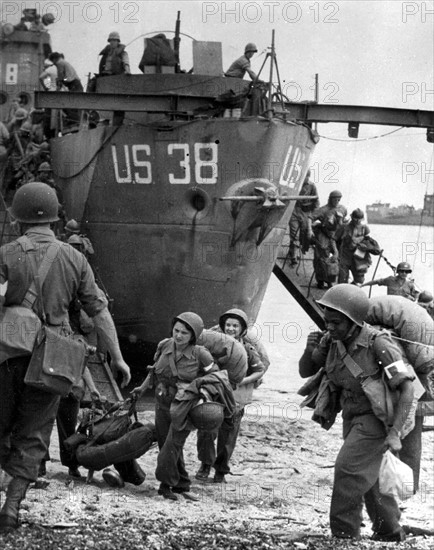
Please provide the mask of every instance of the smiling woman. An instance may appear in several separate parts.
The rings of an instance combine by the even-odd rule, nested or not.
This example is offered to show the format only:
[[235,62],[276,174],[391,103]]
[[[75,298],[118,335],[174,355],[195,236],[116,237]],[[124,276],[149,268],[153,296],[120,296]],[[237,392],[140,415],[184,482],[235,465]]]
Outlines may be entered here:
[[[177,493],[190,500],[198,500],[190,491],[191,481],[185,467],[183,453],[184,444],[193,427],[186,425],[184,429],[174,428],[172,423],[171,406],[176,397],[182,396],[186,388],[195,380],[205,375],[219,370],[215,364],[212,356],[205,347],[196,345],[197,340],[203,331],[204,325],[200,316],[193,312],[184,312],[172,319],[172,336],[159,343],[154,359],[153,374],[155,386],[155,422],[157,438],[160,451],[157,464],[156,476],[160,483],[159,494],[170,500],[178,500]],[[145,382],[133,391],[133,395],[139,396],[144,392]]]

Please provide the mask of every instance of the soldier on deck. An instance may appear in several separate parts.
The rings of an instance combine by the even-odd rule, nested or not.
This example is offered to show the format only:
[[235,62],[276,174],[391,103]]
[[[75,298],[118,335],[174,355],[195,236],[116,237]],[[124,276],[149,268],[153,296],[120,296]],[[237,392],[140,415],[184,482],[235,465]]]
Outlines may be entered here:
[[257,76],[255,72],[251,70],[250,60],[257,51],[258,51],[256,45],[253,43],[248,43],[245,48],[244,54],[233,62],[229,68],[225,73],[226,77],[244,78],[245,73],[247,72],[253,81],[257,80]]
[[101,58],[99,66],[99,75],[107,75],[130,74],[130,69],[129,56],[125,49],[125,45],[120,43],[120,36],[118,32],[112,30],[108,37],[109,44],[100,52]]

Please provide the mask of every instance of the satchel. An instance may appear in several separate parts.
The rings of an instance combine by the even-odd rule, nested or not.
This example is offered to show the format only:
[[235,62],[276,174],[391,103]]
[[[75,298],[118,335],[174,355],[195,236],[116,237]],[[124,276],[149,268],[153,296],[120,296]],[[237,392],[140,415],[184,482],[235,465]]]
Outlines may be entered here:
[[342,360],[353,376],[359,380],[362,388],[371,405],[374,413],[377,418],[382,421],[386,428],[390,427],[393,423],[394,413],[394,405],[391,392],[384,377],[384,373],[376,376],[365,376],[363,371],[360,367],[348,354],[342,342],[338,340],[337,344],[338,350]]
[[46,392],[63,396],[67,396],[74,386],[78,386],[82,378],[88,356],[86,343],[80,337],[66,336],[60,335],[51,327],[44,325],[39,332],[24,380],[27,385]]

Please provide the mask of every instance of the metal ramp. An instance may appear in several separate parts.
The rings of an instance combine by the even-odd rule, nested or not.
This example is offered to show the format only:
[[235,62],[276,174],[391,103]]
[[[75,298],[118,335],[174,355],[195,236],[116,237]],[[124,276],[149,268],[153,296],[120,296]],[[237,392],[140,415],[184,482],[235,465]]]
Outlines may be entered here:
[[298,253],[298,265],[292,266],[288,256],[289,244],[289,235],[286,234],[278,251],[277,259],[272,271],[285,288],[318,326],[321,330],[325,329],[323,314],[321,308],[316,304],[316,300],[320,299],[325,291],[317,288],[313,268],[313,250],[311,249],[305,254]]

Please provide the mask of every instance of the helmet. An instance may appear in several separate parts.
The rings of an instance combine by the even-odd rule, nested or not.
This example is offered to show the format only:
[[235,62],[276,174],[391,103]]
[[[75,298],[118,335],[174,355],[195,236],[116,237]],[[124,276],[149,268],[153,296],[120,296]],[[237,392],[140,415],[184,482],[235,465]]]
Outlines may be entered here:
[[15,112],[14,116],[16,120],[23,120],[27,118],[28,114],[28,112],[23,108],[18,108]]
[[252,52],[256,52],[258,51],[256,45],[253,43],[248,43],[245,47],[244,53],[246,53],[252,51]]
[[58,221],[58,212],[59,204],[55,190],[47,184],[40,182],[31,182],[24,185],[17,190],[14,196],[12,204],[8,211],[17,221],[27,223],[45,223]]
[[51,172],[52,170],[50,163],[46,162],[42,162],[39,167],[38,170],[38,172]]
[[107,41],[113,40],[117,40],[120,41],[120,36],[118,32],[116,31],[111,31],[109,35]]
[[50,24],[54,23],[55,19],[54,15],[50,13],[47,13],[42,16],[42,23],[46,26],[50,25]]
[[420,293],[418,300],[419,303],[428,304],[432,302],[434,298],[431,292],[425,290]]
[[360,208],[356,208],[351,214],[351,217],[354,218],[358,219],[362,219],[364,218],[364,214],[362,210]]
[[204,402],[196,405],[190,410],[189,416],[190,420],[195,427],[200,430],[213,431],[220,427],[224,419],[224,404],[213,402]]
[[322,298],[316,302],[326,308],[335,310],[343,314],[359,326],[362,326],[369,308],[369,299],[362,289],[352,284],[339,284],[326,291]]
[[242,326],[242,330],[241,335],[244,335],[247,330],[248,326],[248,319],[246,314],[243,310],[234,308],[234,309],[229,310],[220,316],[219,321],[219,325],[222,331],[224,332],[225,323],[228,318],[234,318],[240,321]]
[[66,223],[65,228],[68,231],[72,233],[79,233],[80,229],[80,225],[76,220],[72,219]]
[[413,272],[412,271],[410,264],[407,262],[400,262],[397,267],[397,271],[404,271],[409,273]]
[[68,238],[67,243],[74,246],[75,245],[81,246],[82,245],[82,241],[79,235],[75,234],[73,234]]
[[342,197],[342,193],[338,190],[333,190],[329,195],[329,199],[334,198],[340,198]]
[[204,324],[202,318],[194,312],[184,312],[174,318],[172,322],[172,328],[176,322],[180,321],[188,326],[192,331],[194,335],[193,342],[194,344],[201,334],[204,328]]

